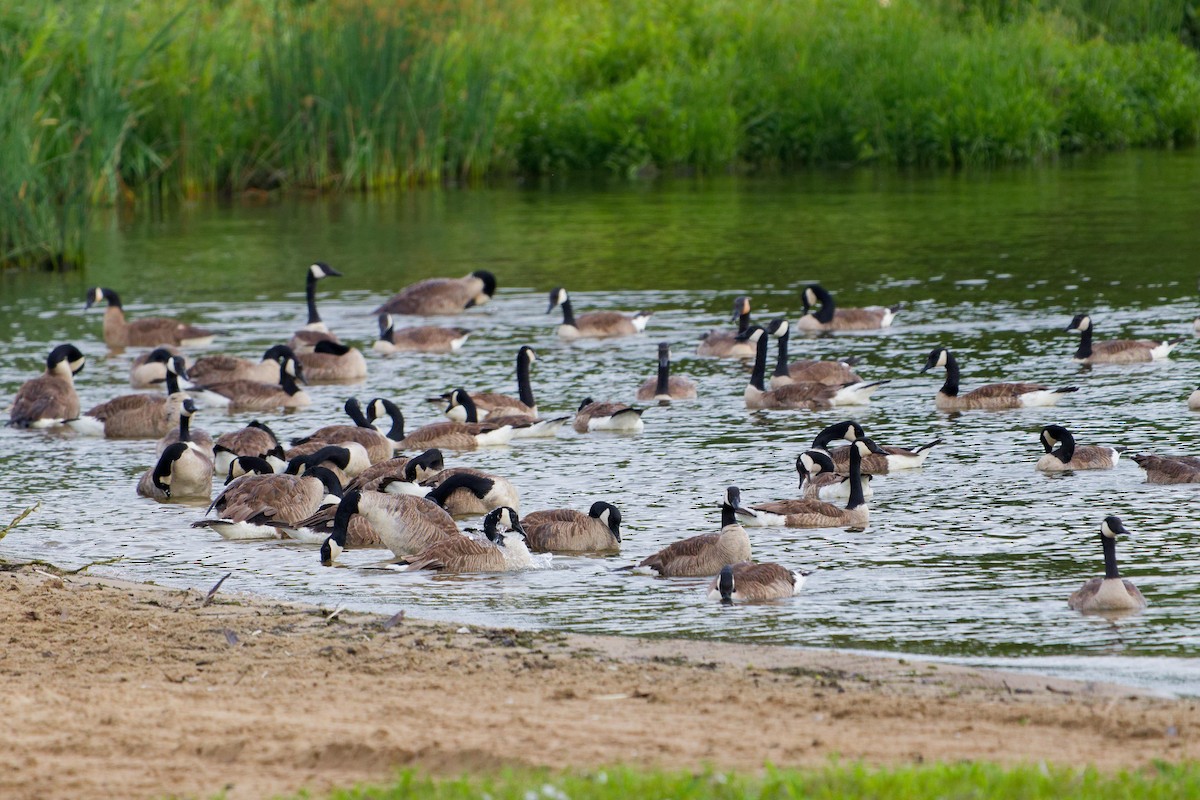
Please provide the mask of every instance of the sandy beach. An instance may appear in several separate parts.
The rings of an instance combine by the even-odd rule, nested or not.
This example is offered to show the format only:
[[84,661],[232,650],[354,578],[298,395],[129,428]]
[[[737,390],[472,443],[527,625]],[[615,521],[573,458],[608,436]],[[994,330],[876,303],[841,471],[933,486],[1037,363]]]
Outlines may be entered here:
[[1161,699],[1127,687],[813,650],[487,629],[281,604],[219,592],[168,590],[24,566],[0,570],[0,616],[7,641],[0,656],[6,736],[0,755],[0,795],[6,798],[210,796],[224,790],[232,800],[386,780],[395,769],[406,766],[443,774],[519,765],[590,768],[611,764],[757,769],[767,762],[782,766],[822,764],[833,756],[875,764],[972,758],[1007,763],[1040,761],[1111,769],[1200,758],[1200,713],[1195,699]]

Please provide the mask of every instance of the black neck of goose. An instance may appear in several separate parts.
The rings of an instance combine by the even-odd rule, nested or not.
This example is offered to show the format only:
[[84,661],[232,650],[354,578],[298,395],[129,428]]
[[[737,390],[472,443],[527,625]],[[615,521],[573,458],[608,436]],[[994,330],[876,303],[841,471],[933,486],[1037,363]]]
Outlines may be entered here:
[[349,398],[345,404],[344,409],[357,427],[368,428],[373,428],[372,424],[367,420],[359,403],[356,398]]
[[1081,337],[1079,346],[1074,357],[1078,359],[1083,359],[1088,358],[1093,354],[1092,345],[1093,329],[1089,322],[1089,326],[1081,331]]
[[788,342],[790,335],[790,329],[777,339],[778,354],[774,372],[774,376],[783,377],[788,377],[790,374],[788,366]]
[[102,295],[107,301],[109,306],[119,309],[123,308],[119,295],[114,291],[110,289],[105,289],[102,291]]
[[280,385],[284,392],[290,396],[294,395],[300,391],[300,387],[297,383],[295,376],[285,369],[281,369],[280,374]]
[[664,355],[659,358],[656,389],[655,391],[656,395],[669,395],[669,378],[670,364],[669,357]]
[[1061,462],[1066,463],[1070,462],[1073,458],[1076,447],[1073,437],[1068,433],[1061,438],[1057,448],[1052,451],[1052,454],[1058,458]]
[[170,369],[168,369],[166,373],[165,382],[167,394],[169,395],[177,393],[181,391],[177,373]]
[[531,409],[537,407],[532,390],[530,374],[530,361],[524,351],[519,351],[517,361],[516,369],[519,397],[522,403]]
[[960,370],[954,357],[947,351],[945,368],[946,374],[945,381],[940,391],[945,395],[953,397],[958,395],[960,383]]
[[459,489],[467,489],[479,499],[483,499],[492,489],[496,483],[492,480],[468,473],[458,473],[449,477],[428,493],[425,497],[442,506],[453,492]]
[[187,442],[191,441],[190,430],[190,416],[187,414],[181,414],[179,424],[179,436],[178,441],[183,442]]
[[822,288],[816,288],[814,291],[820,304],[820,308],[813,313],[815,317],[820,323],[827,324],[833,321],[835,314],[835,303],[830,293]]
[[316,293],[317,278],[310,269],[306,281],[306,293],[308,316],[307,322],[311,325],[322,321],[320,316],[317,310],[315,297]]
[[388,439],[393,441],[398,442],[404,439],[404,421],[403,416],[399,409],[393,405],[390,404],[384,407],[392,422],[391,427],[386,435]]
[[563,314],[563,324],[568,326],[575,327],[576,323],[575,317],[573,311],[572,301],[569,298],[561,303],[561,307]]
[[750,311],[742,312],[738,317],[738,333],[743,334],[749,328],[750,322]]
[[739,524],[734,507],[725,502],[721,508],[722,513],[721,520],[721,525],[723,528],[731,525]]
[[355,506],[344,497],[335,513],[331,535],[332,539],[340,547],[345,548],[346,544],[349,522],[355,511],[350,509]]
[[1103,535],[1101,535],[1105,565],[1105,579],[1111,579],[1120,578],[1115,551],[1116,538]]
[[465,413],[465,422],[470,423],[475,423],[479,422],[478,415],[478,410],[472,398],[465,391],[458,394],[458,401]]
[[850,496],[846,507],[849,511],[865,504],[865,499],[862,486],[862,475],[861,471],[862,457],[857,444],[853,444],[850,449],[849,468]]
[[751,386],[760,391],[765,391],[764,378],[765,380],[765,368],[767,356],[768,336],[764,330],[760,335],[757,344],[756,358],[750,382]]

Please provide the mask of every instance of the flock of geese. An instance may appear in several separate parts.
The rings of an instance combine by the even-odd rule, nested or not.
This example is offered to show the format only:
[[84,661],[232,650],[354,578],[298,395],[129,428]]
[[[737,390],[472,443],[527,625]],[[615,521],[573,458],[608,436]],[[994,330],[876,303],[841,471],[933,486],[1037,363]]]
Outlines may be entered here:
[[[536,352],[526,345],[516,353],[517,396],[450,388],[434,401],[445,404],[447,420],[408,430],[401,409],[387,397],[345,401],[346,418],[285,443],[261,420],[215,437],[191,425],[198,409],[216,407],[239,411],[284,412],[311,405],[305,383],[355,383],[366,378],[369,363],[360,350],[342,343],[321,319],[316,302],[318,281],[341,274],[319,261],[306,270],[307,323],[285,342],[272,346],[257,359],[213,354],[190,360],[183,351],[212,344],[218,333],[165,317],[126,319],[119,294],[103,286],[87,290],[86,308],[104,303],[103,339],[111,349],[146,348],[132,363],[129,382],[136,388],[166,391],[120,395],[84,410],[72,382],[86,360],[76,345],[62,344],[49,351],[44,373],[24,383],[11,403],[9,425],[27,428],[69,427],[82,435],[157,440],[153,463],[137,481],[137,494],[156,501],[209,502],[205,517],[193,523],[230,539],[287,538],[319,545],[321,563],[332,565],[346,548],[386,547],[404,569],[452,572],[501,572],[531,567],[536,553],[611,554],[620,551],[622,514],[614,504],[597,500],[586,512],[562,507],[519,515],[519,490],[504,477],[464,466],[446,466],[443,451],[463,452],[523,439],[553,439],[568,421],[578,433],[643,430],[642,409],[614,400],[584,399],[572,416],[542,416],[530,383]],[[809,572],[753,560],[747,527],[867,528],[871,476],[920,467],[940,439],[914,449],[879,445],[852,419],[824,428],[797,458],[798,498],[744,506],[738,486],[729,486],[722,495],[720,530],[675,542],[623,569],[646,569],[663,576],[711,577],[708,596],[725,602],[775,600],[799,593]],[[782,318],[753,325],[748,297],[735,298],[732,317],[738,327],[708,332],[696,348],[700,356],[754,361],[743,399],[748,409],[824,410],[865,404],[888,381],[864,381],[849,361],[789,359],[790,332],[868,331],[890,326],[901,307],[839,308],[827,290],[815,283],[803,291],[804,314],[794,323]],[[451,353],[465,346],[470,330],[429,324],[396,327],[396,317],[455,315],[488,302],[496,291],[495,275],[481,269],[459,279],[437,278],[409,285],[374,310],[380,333],[372,348],[379,353]],[[949,411],[1052,406],[1079,387],[1007,382],[961,390],[959,365],[952,351],[940,346],[928,354],[922,371],[943,370],[946,379],[934,398],[936,408]],[[1128,532],[1119,518],[1108,515],[1099,527],[1106,572],[1069,596],[1068,605],[1083,611],[1120,612],[1144,608],[1145,598],[1118,570],[1114,542]],[[565,341],[629,336],[644,332],[651,313],[577,312],[565,288],[551,290],[547,312],[562,311],[556,334]],[[1066,329],[1081,334],[1076,362],[1128,364],[1165,358],[1182,339],[1094,341],[1092,320],[1082,313]],[[1068,428],[1049,424],[1039,434],[1044,453],[1036,467],[1049,472],[1114,468],[1124,449],[1077,444]],[[672,373],[670,344],[658,345],[658,373],[636,389],[636,400],[663,404],[697,397],[696,383]],[[1200,458],[1135,454],[1150,483],[1200,483]],[[455,520],[482,516],[482,536],[462,532]],[[774,365],[767,363],[770,342],[777,344]],[[225,481],[213,500],[214,477]],[[1200,409],[1199,389],[1187,401]]]

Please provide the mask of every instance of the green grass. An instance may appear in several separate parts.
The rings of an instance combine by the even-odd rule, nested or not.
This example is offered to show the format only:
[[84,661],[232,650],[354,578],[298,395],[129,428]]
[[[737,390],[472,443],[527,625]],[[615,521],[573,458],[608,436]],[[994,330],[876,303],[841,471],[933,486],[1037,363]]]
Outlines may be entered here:
[[856,765],[836,765],[804,771],[768,769],[762,777],[711,771],[696,773],[650,771],[620,768],[587,773],[557,774],[542,772],[518,773],[506,772],[494,777],[431,779],[407,770],[389,785],[341,790],[328,795],[333,800],[402,800],[410,797],[449,800],[486,797],[498,800],[591,800],[725,798],[737,800],[800,798],[823,800],[942,798],[949,800],[1122,800],[1188,798],[1200,796],[1200,768],[1194,765],[1166,766],[1141,771],[1104,773],[1092,768],[1078,770],[1037,766],[1008,767],[971,763],[872,768]]

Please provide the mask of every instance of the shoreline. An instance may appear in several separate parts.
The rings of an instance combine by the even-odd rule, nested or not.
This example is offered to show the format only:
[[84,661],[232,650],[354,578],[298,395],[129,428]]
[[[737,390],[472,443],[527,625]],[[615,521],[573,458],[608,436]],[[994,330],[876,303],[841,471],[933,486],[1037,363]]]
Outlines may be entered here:
[[0,617],[10,639],[0,659],[10,731],[0,761],[0,794],[10,797],[213,795],[224,790],[231,800],[385,780],[400,766],[451,775],[510,767],[589,768],[620,764],[689,769],[701,766],[756,771],[768,762],[781,766],[821,765],[833,757],[875,765],[969,759],[1007,764],[1039,761],[1112,770],[1200,758],[1200,701],[1160,697],[1132,687],[921,661],[786,647],[575,634],[458,625],[285,603],[218,591],[206,606],[204,592],[53,572],[39,567],[7,565],[0,568]]

